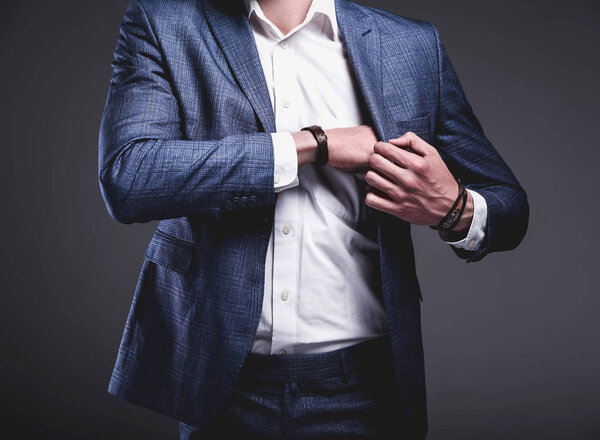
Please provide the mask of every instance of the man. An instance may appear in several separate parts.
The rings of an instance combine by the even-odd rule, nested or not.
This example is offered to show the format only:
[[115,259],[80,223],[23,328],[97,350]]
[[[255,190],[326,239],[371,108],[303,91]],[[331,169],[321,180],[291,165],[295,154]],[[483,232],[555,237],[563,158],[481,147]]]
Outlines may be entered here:
[[128,6],[116,48],[109,94],[102,122],[99,146],[99,180],[108,209],[115,220],[126,223],[160,220],[146,253],[109,388],[111,394],[180,420],[180,438],[302,438],[363,437],[424,438],[427,430],[419,293],[409,224],[431,225],[462,259],[478,261],[490,252],[515,248],[526,233],[529,208],[524,190],[487,138],[467,101],[434,26],[342,0],[179,1],[133,0]]

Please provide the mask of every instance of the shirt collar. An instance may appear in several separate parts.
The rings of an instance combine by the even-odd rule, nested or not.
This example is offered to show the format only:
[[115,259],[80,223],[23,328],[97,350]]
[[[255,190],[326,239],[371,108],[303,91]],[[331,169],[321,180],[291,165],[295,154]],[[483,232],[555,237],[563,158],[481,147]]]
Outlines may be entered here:
[[[335,8],[335,0],[313,0],[307,13],[307,17],[311,17],[306,22],[313,20],[316,15],[323,15],[330,26],[324,26],[324,31],[331,40],[338,41],[339,37],[339,32]],[[246,9],[248,20],[252,17],[253,13],[263,20],[268,20],[264,14],[257,0],[243,0]]]

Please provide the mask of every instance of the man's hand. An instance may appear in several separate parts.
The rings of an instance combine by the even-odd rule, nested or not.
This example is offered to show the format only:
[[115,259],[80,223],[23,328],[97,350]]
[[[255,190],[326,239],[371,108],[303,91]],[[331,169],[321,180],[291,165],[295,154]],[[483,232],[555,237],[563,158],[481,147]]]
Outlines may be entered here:
[[[450,209],[458,195],[458,184],[435,148],[410,131],[399,138],[376,143],[370,159],[371,170],[366,173],[365,179],[371,188],[367,194],[365,201],[368,206],[386,212],[413,224],[426,225],[437,225]],[[466,231],[470,225],[473,213],[473,201],[469,193],[466,207],[459,223],[453,231],[459,232]]]

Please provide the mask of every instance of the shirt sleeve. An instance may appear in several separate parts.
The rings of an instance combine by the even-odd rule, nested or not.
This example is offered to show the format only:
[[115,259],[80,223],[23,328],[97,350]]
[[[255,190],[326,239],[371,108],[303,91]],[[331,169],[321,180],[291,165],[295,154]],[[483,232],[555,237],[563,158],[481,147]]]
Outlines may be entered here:
[[290,132],[278,132],[276,133],[271,133],[273,143],[274,155],[274,186],[275,192],[279,192],[283,190],[297,186],[299,182],[297,174],[298,168],[298,161],[295,141]]
[[466,249],[467,250],[477,250],[483,242],[485,237],[485,230],[487,219],[487,205],[484,197],[475,191],[468,189],[466,190],[470,192],[473,199],[474,207],[474,211],[472,221],[466,237],[459,241],[452,242],[444,241],[452,246]]

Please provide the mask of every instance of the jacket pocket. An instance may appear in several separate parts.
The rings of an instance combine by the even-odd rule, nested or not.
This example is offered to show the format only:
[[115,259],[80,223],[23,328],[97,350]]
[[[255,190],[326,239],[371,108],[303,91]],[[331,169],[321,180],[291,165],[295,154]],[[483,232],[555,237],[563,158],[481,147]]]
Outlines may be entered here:
[[425,141],[431,144],[433,137],[431,132],[432,126],[430,113],[422,117],[406,120],[397,121],[396,124],[397,136],[399,137],[410,131],[414,133]]
[[145,258],[159,265],[180,273],[184,273],[190,268],[194,253],[194,247],[192,243],[188,243],[159,230],[156,230],[151,240],[144,253]]

